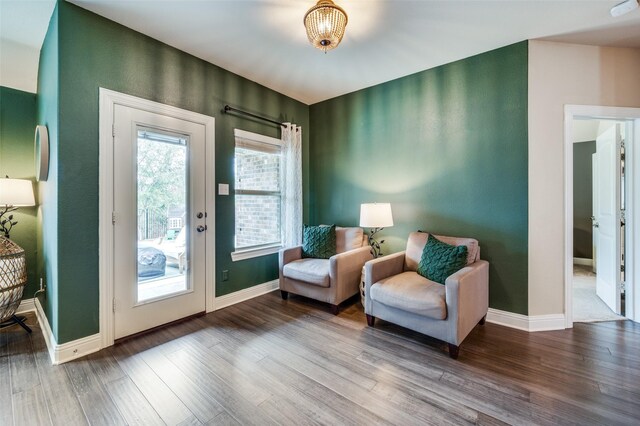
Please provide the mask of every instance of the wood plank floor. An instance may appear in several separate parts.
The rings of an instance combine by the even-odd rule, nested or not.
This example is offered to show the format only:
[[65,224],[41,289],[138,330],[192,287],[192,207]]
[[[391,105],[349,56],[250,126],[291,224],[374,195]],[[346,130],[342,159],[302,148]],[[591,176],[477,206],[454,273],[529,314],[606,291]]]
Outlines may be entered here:
[[640,424],[640,326],[628,321],[576,324],[573,330],[527,333],[491,324],[476,327],[463,344],[457,361],[448,358],[445,344],[379,320],[374,328],[367,327],[359,301],[345,308],[338,316],[333,316],[326,305],[295,296],[283,302],[276,292],[123,342],[91,356],[59,366],[51,366],[40,328],[31,314],[27,322],[35,329],[31,336],[16,326],[0,331],[0,425],[117,425],[122,424],[167,425],[317,425],[429,424],[440,425],[480,424],[485,425]]

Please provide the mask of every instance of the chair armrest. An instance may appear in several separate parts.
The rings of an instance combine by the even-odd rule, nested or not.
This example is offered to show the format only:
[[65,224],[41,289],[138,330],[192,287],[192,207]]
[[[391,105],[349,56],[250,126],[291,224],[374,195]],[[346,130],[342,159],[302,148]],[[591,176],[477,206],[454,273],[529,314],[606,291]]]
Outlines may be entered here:
[[279,262],[280,270],[286,264],[291,262],[302,258],[302,246],[295,246],[293,247],[284,248],[279,250]]
[[336,300],[341,301],[346,299],[359,292],[359,286],[362,268],[367,261],[373,258],[369,246],[367,246],[334,255],[329,260],[329,273],[332,287],[336,293]]
[[366,284],[365,293],[368,293],[369,287],[373,284],[385,278],[402,273],[404,271],[405,251],[392,254],[386,256],[371,260],[365,264],[365,282]]
[[479,260],[465,267],[448,277],[445,281],[446,301],[448,313],[448,317],[457,319],[455,339],[459,344],[473,328],[477,324],[479,320],[487,314],[488,308],[489,284],[489,263],[483,260]]

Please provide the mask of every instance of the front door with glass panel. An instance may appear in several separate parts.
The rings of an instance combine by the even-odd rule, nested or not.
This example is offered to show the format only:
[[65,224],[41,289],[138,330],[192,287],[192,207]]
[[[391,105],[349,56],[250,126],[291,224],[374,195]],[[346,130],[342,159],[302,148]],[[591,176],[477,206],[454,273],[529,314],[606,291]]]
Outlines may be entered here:
[[123,106],[116,105],[114,111],[114,317],[116,339],[158,326],[205,310],[205,126],[176,118]]

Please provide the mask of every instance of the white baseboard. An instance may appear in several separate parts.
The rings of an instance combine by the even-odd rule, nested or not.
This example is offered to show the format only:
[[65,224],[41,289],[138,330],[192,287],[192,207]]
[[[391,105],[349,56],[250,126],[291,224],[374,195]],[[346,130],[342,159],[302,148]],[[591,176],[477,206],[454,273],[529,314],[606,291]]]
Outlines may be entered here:
[[36,298],[34,303],[36,315],[42,331],[51,360],[53,365],[58,365],[89,354],[97,351],[101,349],[101,338],[99,334],[96,334],[62,344],[58,344],[52,331],[39,299]]
[[560,330],[565,329],[565,318],[564,314],[557,314],[530,316],[489,308],[486,320],[489,322],[529,332],[556,330]]
[[573,264],[576,265],[590,266],[591,268],[593,265],[593,259],[584,258],[580,258],[574,257],[573,260]]
[[214,310],[218,310],[262,295],[273,291],[279,289],[279,280],[277,279],[271,281],[241,290],[222,296],[216,297],[214,301]]

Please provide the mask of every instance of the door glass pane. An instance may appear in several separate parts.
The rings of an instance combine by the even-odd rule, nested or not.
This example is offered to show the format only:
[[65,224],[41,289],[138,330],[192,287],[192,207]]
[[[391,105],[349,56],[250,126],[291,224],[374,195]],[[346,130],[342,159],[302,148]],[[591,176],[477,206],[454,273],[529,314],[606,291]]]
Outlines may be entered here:
[[186,223],[188,217],[187,141],[184,136],[170,135],[145,129],[138,131],[137,146],[137,272],[137,301],[142,302],[186,291],[189,287],[188,272],[188,239]]

